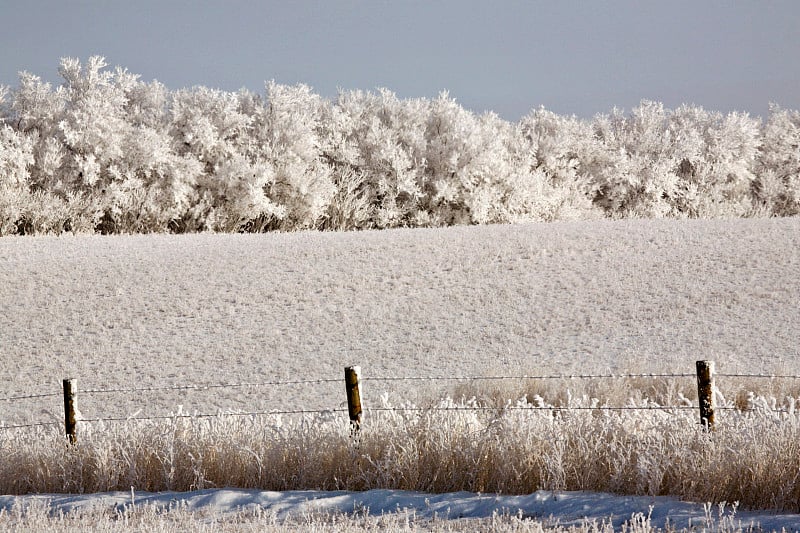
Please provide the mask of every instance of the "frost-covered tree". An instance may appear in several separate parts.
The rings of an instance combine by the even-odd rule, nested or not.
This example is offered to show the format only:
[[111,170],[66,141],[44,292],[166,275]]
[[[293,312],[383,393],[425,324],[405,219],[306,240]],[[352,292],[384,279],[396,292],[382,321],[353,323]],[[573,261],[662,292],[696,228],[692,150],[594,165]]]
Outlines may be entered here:
[[741,113],[732,113],[726,116],[716,112],[710,112],[695,106],[682,106],[672,113],[670,127],[676,140],[674,151],[677,162],[678,188],[673,201],[681,215],[692,217],[746,216],[752,211],[752,195],[755,161],[760,143],[759,121]]
[[33,147],[30,136],[16,131],[7,125],[0,125],[0,185],[24,189],[28,188],[30,179],[29,168],[34,164]]
[[9,125],[0,125],[0,235],[6,235],[17,232],[17,227],[24,214],[29,195],[28,182],[30,177],[28,168],[34,164],[33,148],[29,138],[15,131]]
[[718,114],[714,114],[715,119],[707,131],[707,146],[706,150],[707,172],[705,179],[707,197],[714,205],[699,216],[748,216],[752,210],[752,195],[755,179],[754,169],[756,157],[761,143],[760,135],[759,120],[751,117],[747,114],[734,112],[722,117]]
[[360,103],[361,97],[354,92],[348,93],[340,92],[336,103],[328,108],[329,114],[324,119],[326,125],[325,132],[326,137],[323,157],[332,170],[331,177],[335,191],[327,210],[322,228],[333,230],[348,230],[374,227],[375,191],[373,180],[374,174],[368,172],[361,144],[363,137],[359,132],[364,108]]
[[118,164],[112,170],[118,178],[111,186],[114,195],[118,198],[117,205],[126,204],[125,215],[116,222],[124,230],[153,231],[185,229],[189,220],[193,219],[192,210],[197,202],[196,183],[204,168],[198,159],[191,154],[178,154],[171,135],[170,94],[163,85],[157,82],[147,83],[134,79],[125,84],[125,151]]
[[116,176],[109,169],[123,157],[127,125],[125,114],[126,99],[125,87],[130,81],[124,72],[103,70],[107,65],[103,57],[94,56],[89,59],[84,67],[77,58],[62,58],[59,72],[64,80],[63,92],[65,100],[65,107],[58,125],[67,154],[64,171],[64,179],[75,186],[102,191]]
[[222,162],[237,153],[240,146],[246,144],[247,134],[252,118],[241,111],[239,107],[239,100],[236,94],[202,87],[195,87],[191,89],[183,89],[175,92],[171,99],[171,129],[170,133],[176,144],[176,150],[182,154],[191,154],[203,163],[211,173]]
[[250,191],[256,196],[255,205],[266,201],[263,188],[266,182],[265,173],[257,166],[251,168],[243,152],[248,149],[253,117],[242,111],[238,94],[200,87],[177,91],[171,98],[171,118],[170,135],[173,148],[184,163],[194,165],[191,173],[179,173],[176,177],[181,179],[176,188],[187,193],[186,199],[195,192],[192,208],[188,210],[181,223],[190,229],[216,229],[228,231],[236,231],[251,218],[258,215],[257,209],[248,206],[247,202],[237,197],[239,193]]
[[[337,193],[332,205],[333,213],[350,213],[345,217],[353,227],[386,227],[416,224],[424,209],[424,198],[428,193],[425,184],[425,119],[428,108],[428,100],[420,99],[401,100],[391,91],[382,88],[376,93],[357,91],[341,92],[332,109],[326,155],[334,168]],[[357,186],[352,180],[357,175],[363,182]]]
[[64,187],[60,170],[65,152],[58,125],[64,111],[65,103],[65,95],[61,88],[54,91],[49,83],[45,83],[37,76],[24,71],[19,74],[19,84],[12,94],[12,101],[8,107],[7,123],[14,127],[16,131],[27,134],[32,141],[35,163],[30,170],[31,174],[31,188],[63,193]]
[[521,123],[503,125],[509,129],[503,137],[507,160],[507,171],[501,184],[505,222],[548,221],[564,219],[595,218],[599,216],[587,195],[575,179],[556,185],[540,165],[537,156],[540,152],[537,140],[530,137]]
[[432,183],[435,191],[434,202],[438,203],[438,214],[444,223],[475,223],[508,222],[512,217],[508,210],[508,196],[520,183],[520,172],[525,173],[524,162],[515,161],[512,152],[516,130],[492,113],[477,116],[461,107],[446,93],[442,93],[438,98],[432,101],[426,127],[427,142],[425,155],[427,179]]
[[754,187],[758,201],[768,214],[776,216],[794,216],[800,214],[800,112],[783,109],[772,103],[767,123],[764,128],[762,143],[758,157],[757,170],[758,176]]
[[268,222],[270,217],[274,218],[282,229],[318,228],[324,221],[325,214],[336,191],[332,178],[332,169],[323,156],[325,149],[325,136],[322,119],[330,113],[325,109],[331,104],[312,92],[309,87],[302,84],[291,86],[270,82],[266,86],[266,103],[255,117],[252,139],[259,156],[271,171],[268,193],[271,203],[278,207],[264,213]]
[[585,167],[587,162],[598,149],[594,141],[590,124],[573,116],[563,117],[545,109],[541,108],[531,112],[520,121],[519,125],[523,138],[534,157],[535,170],[530,174],[538,192],[537,212],[543,220],[586,218],[596,218],[599,210],[592,205],[591,198],[594,193],[594,187]]
[[657,102],[644,101],[627,116],[617,108],[609,115],[598,115],[592,122],[594,137],[586,143],[593,147],[582,158],[583,170],[592,184],[594,201],[613,216],[655,217],[680,216],[675,204],[679,189],[679,156],[676,152],[676,132],[671,128],[670,112]]
[[644,101],[627,116],[620,110],[596,117],[593,122],[594,136],[578,150],[581,169],[592,185],[594,201],[612,216],[659,217],[696,217],[741,216],[750,213],[754,163],[760,141],[758,122],[744,114],[732,113],[726,116],[708,112],[696,106],[682,106],[674,111],[666,110],[661,103]]
[[33,132],[28,134],[15,131],[8,125],[0,125],[0,235],[40,233],[59,233],[69,227],[71,197],[65,201],[45,189],[31,187],[31,176],[30,171],[35,165],[34,146],[37,135]]

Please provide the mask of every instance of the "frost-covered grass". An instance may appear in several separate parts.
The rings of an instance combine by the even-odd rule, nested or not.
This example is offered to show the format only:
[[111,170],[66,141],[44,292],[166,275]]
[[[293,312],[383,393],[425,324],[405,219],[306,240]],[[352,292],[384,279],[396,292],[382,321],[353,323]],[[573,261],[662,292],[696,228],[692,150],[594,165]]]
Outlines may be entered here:
[[[578,399],[585,402],[593,398],[600,406],[633,406],[652,405],[683,408],[697,405],[697,388],[695,379],[683,377],[643,377],[625,377],[580,379],[567,377],[560,379],[481,380],[458,384],[451,388],[450,396],[464,400],[472,400],[483,406],[503,407],[512,399],[524,398],[531,403],[541,403],[557,407],[568,406]],[[787,377],[760,378],[723,376],[715,378],[717,404],[730,409],[745,411],[759,409],[784,409],[790,407],[792,398],[800,398],[800,379]]]
[[[550,406],[542,399],[512,402],[506,409],[436,411],[440,408],[477,406],[477,402],[443,400],[422,411],[379,411],[367,417],[357,441],[352,440],[346,420],[332,414],[295,417],[234,417],[83,424],[76,446],[68,446],[60,430],[11,430],[0,432],[0,494],[114,492],[132,487],[147,491],[184,491],[208,488],[233,487],[279,491],[305,489],[362,491],[374,489],[397,489],[437,493],[462,491],[524,495],[539,490],[581,490],[640,495],[670,495],[692,501],[738,501],[744,507],[800,512],[800,415],[794,411],[800,397],[785,399],[783,413],[769,411],[770,399],[755,398],[752,412],[722,411],[713,435],[700,430],[695,410],[661,409],[643,411],[567,410],[605,404],[602,399],[580,397],[559,408],[537,410],[528,408]],[[644,400],[639,406],[654,406]]]
[[[490,519],[462,521],[455,521],[444,518],[417,520],[412,513],[401,512],[380,516],[356,516],[340,513],[324,513],[312,514],[287,520],[279,520],[269,513],[257,512],[241,512],[231,516],[220,516],[210,513],[199,516],[194,512],[180,508],[165,511],[154,506],[113,510],[107,509],[75,512],[53,516],[45,505],[35,509],[15,510],[10,513],[0,513],[0,527],[9,532],[70,532],[90,530],[96,532],[136,531],[161,532],[254,532],[274,533],[298,531],[349,533],[373,531],[420,532],[442,532],[465,531],[524,532],[613,532],[614,528],[610,524],[590,522],[584,527],[562,527],[538,520],[520,518],[513,515],[499,515]],[[650,528],[641,528],[634,531],[655,531]]]
[[29,506],[17,505],[6,511],[0,511],[0,527],[9,532],[66,532],[90,530],[96,532],[136,531],[161,532],[183,531],[188,532],[265,532],[304,531],[345,533],[371,531],[426,532],[465,532],[482,531],[500,533],[522,532],[527,533],[612,533],[616,531],[635,533],[702,531],[721,533],[736,533],[746,531],[766,531],[754,523],[742,522],[732,513],[723,508],[717,514],[712,506],[705,508],[705,515],[687,528],[674,526],[660,527],[653,524],[648,514],[636,513],[621,522],[610,517],[603,519],[585,519],[576,524],[563,525],[554,517],[529,517],[520,513],[496,512],[487,518],[453,519],[447,516],[433,518],[420,516],[412,509],[400,509],[389,514],[371,515],[368,510],[357,510],[349,513],[317,511],[281,519],[274,513],[255,508],[224,514],[209,511],[198,513],[179,503],[164,508],[158,505],[122,505],[114,507],[97,507],[54,513],[44,501]]

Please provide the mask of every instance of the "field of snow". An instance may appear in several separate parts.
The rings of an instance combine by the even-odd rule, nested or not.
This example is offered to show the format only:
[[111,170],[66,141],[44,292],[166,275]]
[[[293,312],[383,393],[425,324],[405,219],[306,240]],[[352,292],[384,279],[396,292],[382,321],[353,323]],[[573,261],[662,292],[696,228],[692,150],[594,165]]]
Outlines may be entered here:
[[[798,372],[800,319],[800,218],[714,221],[631,220],[340,233],[40,237],[0,239],[0,397],[60,391],[62,378],[78,378],[80,389],[205,384],[342,377],[344,365],[360,364],[365,378],[395,376],[468,376],[603,372],[693,372],[696,359],[715,359],[720,372]],[[345,403],[342,382],[307,387],[162,391],[81,398],[83,416],[157,415],[176,410],[200,411],[341,407]],[[57,397],[4,404],[1,418],[6,424],[62,420],[61,398]],[[396,402],[422,393],[406,382],[365,383],[365,403],[388,391]],[[449,385],[435,382],[423,393],[439,396]]]
[[[31,237],[0,239],[0,398],[60,392],[61,378],[77,377],[80,389],[150,387],[342,377],[342,367],[359,363],[365,378],[401,376],[476,376],[558,373],[693,372],[696,359],[714,359],[722,372],[799,374],[800,218],[715,221],[624,220],[349,233]],[[340,381],[309,386],[165,390],[80,397],[83,417],[152,416],[176,411],[210,413],[225,410],[343,407],[344,385]],[[63,420],[60,396],[1,403],[0,422],[7,425]],[[396,401],[444,396],[452,384],[368,381],[364,387],[365,404],[376,404],[378,395],[386,391]],[[602,495],[587,495],[589,507],[608,515]],[[621,498],[609,508],[619,517],[629,512]],[[774,523],[798,530],[796,516]],[[266,497],[247,492],[245,502]],[[392,498],[422,498],[397,492]]]

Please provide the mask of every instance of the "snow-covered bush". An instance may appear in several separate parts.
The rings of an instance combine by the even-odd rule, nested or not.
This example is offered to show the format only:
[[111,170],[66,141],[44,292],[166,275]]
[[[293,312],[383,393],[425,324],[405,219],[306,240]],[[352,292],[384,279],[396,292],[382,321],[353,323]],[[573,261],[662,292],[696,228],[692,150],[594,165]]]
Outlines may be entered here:
[[586,122],[581,121],[574,117],[563,117],[544,109],[536,109],[522,119],[519,124],[526,148],[532,156],[531,163],[535,166],[528,180],[529,190],[536,202],[535,213],[539,213],[539,219],[548,221],[562,219],[596,218],[601,210],[592,204],[591,200],[593,192],[591,181],[582,169],[581,157],[586,159],[586,154],[593,152],[591,132]]
[[120,191],[131,191],[139,188],[139,183],[118,171],[119,165],[125,153],[128,126],[125,115],[126,94],[125,87],[134,81],[134,77],[119,69],[115,73],[104,69],[107,65],[103,57],[92,56],[84,67],[77,58],[62,58],[59,72],[64,81],[60,91],[64,99],[64,107],[57,122],[56,138],[63,143],[63,151],[52,143],[46,144],[46,157],[60,163],[54,174],[61,186],[59,192],[65,195],[67,191],[86,191],[95,200],[99,215],[105,219],[101,231],[115,231],[117,219],[130,208],[121,198]]
[[[392,91],[382,89],[375,93],[357,91],[341,92],[331,111],[328,130],[329,140],[326,156],[334,168],[334,179],[338,186],[337,201],[331,206],[335,212],[341,211],[338,203],[351,206],[345,209],[354,213],[351,224],[354,228],[418,225],[420,213],[425,211],[431,188],[426,186],[425,175],[427,164],[425,157],[426,142],[425,123],[430,103],[425,99],[400,100]],[[357,186],[352,180],[352,176],[359,176],[363,181]]]
[[[201,87],[171,91],[158,82],[146,83],[124,69],[108,69],[103,57],[93,56],[84,64],[73,58],[61,59],[62,84],[55,89],[33,74],[21,72],[17,88],[0,87],[0,117],[3,134],[4,232],[75,231],[125,232],[246,231],[313,229],[351,229],[497,223],[598,217],[652,217],[789,216],[800,213],[800,113],[773,106],[766,124],[743,113],[722,114],[687,105],[669,111],[661,103],[644,101],[628,113],[617,109],[588,121],[536,109],[516,123],[489,113],[475,115],[445,92],[434,98],[401,99],[389,90],[341,92],[333,102],[322,98],[307,86],[267,83],[264,96],[244,90],[235,93]],[[25,220],[43,220],[42,225],[15,224],[26,209]],[[37,210],[52,209],[54,218]]]
[[7,125],[0,125],[0,235],[7,235],[17,232],[17,226],[24,223],[23,218],[26,211],[26,204],[29,197],[29,168],[34,162],[32,140],[25,135],[17,132]]
[[239,148],[245,144],[252,118],[240,110],[237,94],[199,87],[175,91],[169,100],[170,117],[169,134],[167,147],[172,150],[171,155],[180,157],[183,163],[191,166],[192,172],[177,172],[171,177],[172,189],[179,192],[178,200],[185,200],[187,205],[179,224],[182,229],[196,230],[203,229],[223,229],[229,231],[238,229],[238,225],[246,220],[246,214],[236,212],[230,204],[229,192],[239,188],[239,182],[252,175],[249,170],[241,168],[242,155]]
[[643,102],[627,116],[616,108],[610,115],[598,115],[593,122],[594,137],[586,140],[587,153],[582,159],[581,171],[589,178],[593,188],[595,203],[615,216],[654,217],[659,218],[677,214],[673,203],[678,191],[678,177],[675,173],[679,166],[674,149],[674,136],[669,124],[668,115],[662,104],[654,102]]
[[311,91],[310,87],[303,85],[288,86],[269,81],[267,85],[267,100],[254,128],[257,142],[274,173],[274,179],[270,191],[270,197],[285,210],[281,227],[287,229],[316,228],[322,221],[329,204],[336,190],[332,178],[331,168],[323,158],[325,136],[321,119],[328,113],[326,108],[331,104]]
[[758,200],[768,213],[775,216],[792,216],[800,214],[800,111],[785,110],[776,105],[771,105],[769,117],[763,131],[763,138],[759,154],[755,189]]
[[58,127],[64,108],[64,91],[60,90],[53,91],[50,84],[42,82],[40,78],[26,72],[21,72],[19,76],[19,85],[12,93],[12,99],[8,109],[7,123],[14,127],[16,131],[26,134],[32,140],[35,163],[30,168],[30,185],[35,188],[48,190],[55,193],[63,191],[65,186],[61,181],[60,169],[64,155],[63,144]]
[[60,233],[66,229],[72,229],[70,212],[71,204],[48,190],[32,185],[30,171],[35,163],[35,140],[37,136],[35,132],[27,134],[16,131],[7,125],[0,125],[0,235],[43,233]]
[[661,103],[644,101],[627,116],[620,110],[596,117],[593,122],[594,137],[584,141],[584,148],[579,153],[580,169],[592,184],[594,201],[612,216],[705,218],[724,216],[747,216],[753,212],[752,193],[756,158],[760,142],[759,123],[745,114],[733,113],[725,116],[694,106],[682,106],[673,111],[666,110]]
[[28,188],[30,179],[29,168],[34,164],[33,149],[33,144],[30,137],[16,131],[6,125],[1,125],[0,130],[0,185],[5,186],[23,188]]
[[724,116],[719,113],[707,113],[705,122],[701,130],[703,142],[702,158],[695,162],[690,161],[689,170],[686,176],[686,189],[683,198],[682,210],[690,216],[700,218],[724,216],[748,216],[753,208],[751,193],[755,176],[753,172],[760,143],[759,121],[741,113],[732,113]]

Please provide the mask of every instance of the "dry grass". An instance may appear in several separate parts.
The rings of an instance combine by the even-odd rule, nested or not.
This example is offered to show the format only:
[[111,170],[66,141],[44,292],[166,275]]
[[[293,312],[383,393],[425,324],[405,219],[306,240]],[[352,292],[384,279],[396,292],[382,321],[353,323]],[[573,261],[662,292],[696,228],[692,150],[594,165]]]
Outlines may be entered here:
[[[332,414],[284,418],[277,416],[248,417],[226,416],[209,419],[174,418],[166,422],[144,421],[82,424],[77,445],[69,446],[57,429],[0,430],[0,493],[64,492],[81,493],[136,489],[153,491],[232,487],[272,490],[310,489],[333,490],[403,489],[430,492],[463,491],[524,494],[539,490],[585,490],[644,495],[671,495],[695,501],[739,501],[743,507],[800,512],[800,414],[794,411],[800,395],[779,400],[750,394],[749,411],[726,410],[719,413],[717,430],[710,435],[699,428],[695,411],[666,407],[644,411],[569,410],[573,407],[599,407],[610,402],[582,391],[549,402],[548,391],[537,389],[535,400],[523,399],[482,410],[462,410],[483,405],[479,400],[442,400],[419,410],[375,411],[368,413],[357,443],[351,439],[345,417]],[[676,384],[665,383],[659,386],[670,395],[690,395]],[[655,406],[653,399],[630,397],[626,405]],[[636,379],[626,384],[644,394]],[[722,405],[734,408],[739,395]],[[783,412],[772,412],[771,407],[783,407]]]
[[[697,405],[697,390],[695,377],[656,378],[644,376],[595,379],[539,379],[483,380],[462,383],[449,390],[450,397],[462,400],[474,400],[484,406],[504,406],[510,398],[524,398],[530,403],[541,403],[558,407],[566,406],[577,399],[586,402],[596,398],[599,404],[613,406],[655,404],[661,406],[678,406]],[[771,378],[731,377],[724,376],[715,378],[719,404],[724,407],[735,407],[743,411],[763,407],[775,408],[780,404],[786,404],[792,398],[800,398],[800,379],[783,377]]]

